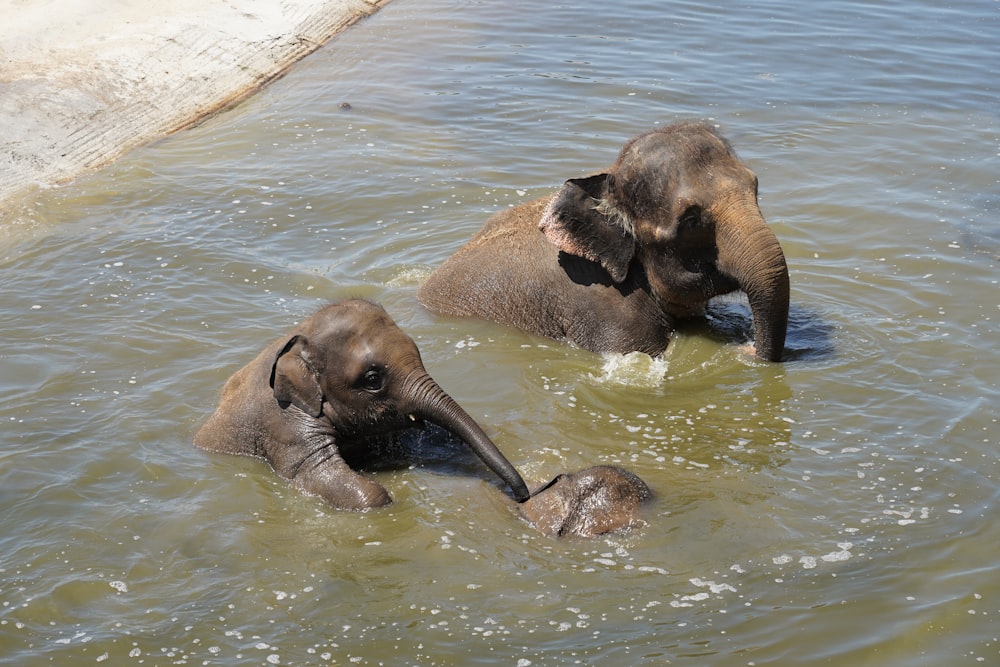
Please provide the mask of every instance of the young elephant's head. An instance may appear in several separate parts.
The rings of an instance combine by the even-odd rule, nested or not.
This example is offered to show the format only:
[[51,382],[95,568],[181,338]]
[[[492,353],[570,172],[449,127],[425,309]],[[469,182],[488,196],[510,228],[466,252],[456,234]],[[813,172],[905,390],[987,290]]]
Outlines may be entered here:
[[350,300],[325,307],[301,324],[278,350],[271,367],[270,380],[274,398],[283,406],[294,405],[312,419],[326,421],[340,450],[362,441],[365,436],[397,430],[411,425],[414,421],[427,420],[450,431],[465,441],[482,460],[507,483],[518,502],[527,499],[528,493],[522,478],[476,423],[431,377],[424,368],[417,347],[380,306],[363,300]]
[[614,165],[605,173],[567,181],[551,203],[539,224],[549,241],[564,252],[601,264],[615,283],[622,283],[632,271],[640,272],[663,311],[673,317],[699,313],[710,298],[740,289],[746,293],[754,319],[756,355],[765,360],[780,361],[786,334],[789,304],[789,280],[785,257],[775,236],[766,224],[757,204],[757,176],[737,158],[729,143],[712,128],[702,123],[681,123],[639,135],[625,145]]
[[639,514],[640,506],[652,497],[649,487],[634,473],[612,466],[596,466],[576,473],[563,473],[533,493],[530,499],[520,506],[521,513],[533,526],[546,535],[562,537],[568,535],[590,537],[623,530],[642,524]]

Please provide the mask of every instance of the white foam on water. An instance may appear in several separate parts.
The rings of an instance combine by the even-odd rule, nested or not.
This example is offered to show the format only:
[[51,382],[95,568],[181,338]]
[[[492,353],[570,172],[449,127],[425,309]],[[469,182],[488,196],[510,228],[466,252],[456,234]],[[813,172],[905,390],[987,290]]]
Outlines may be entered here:
[[600,375],[589,375],[596,383],[645,388],[651,388],[661,386],[668,377],[669,369],[669,362],[663,358],[653,358],[646,354],[638,352],[625,354],[610,353],[602,355],[603,362]]

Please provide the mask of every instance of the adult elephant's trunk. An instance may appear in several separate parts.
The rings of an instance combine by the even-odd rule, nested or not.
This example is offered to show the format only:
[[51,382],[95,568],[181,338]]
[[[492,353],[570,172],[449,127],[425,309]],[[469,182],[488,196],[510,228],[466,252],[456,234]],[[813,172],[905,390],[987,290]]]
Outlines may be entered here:
[[426,373],[416,372],[407,384],[406,393],[412,399],[413,414],[448,430],[465,441],[484,463],[508,485],[515,500],[522,503],[530,497],[525,483],[518,472],[471,417]]
[[755,201],[744,196],[735,195],[716,209],[718,249],[720,270],[735,278],[748,298],[754,322],[754,341],[757,358],[769,361],[781,361],[786,336],[789,307],[789,278],[785,257],[776,237],[763,218]]

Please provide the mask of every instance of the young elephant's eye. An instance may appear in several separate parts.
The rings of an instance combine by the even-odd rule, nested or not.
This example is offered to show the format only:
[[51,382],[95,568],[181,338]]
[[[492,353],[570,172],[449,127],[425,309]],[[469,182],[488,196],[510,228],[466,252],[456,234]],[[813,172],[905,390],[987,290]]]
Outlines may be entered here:
[[384,385],[384,378],[382,373],[379,369],[373,368],[367,371],[362,378],[360,383],[362,388],[368,391],[375,392],[381,390]]

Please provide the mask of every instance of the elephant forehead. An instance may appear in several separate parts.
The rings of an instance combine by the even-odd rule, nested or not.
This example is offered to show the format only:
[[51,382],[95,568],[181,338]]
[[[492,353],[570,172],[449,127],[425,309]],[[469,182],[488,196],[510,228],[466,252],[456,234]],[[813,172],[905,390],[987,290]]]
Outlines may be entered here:
[[360,326],[367,322],[392,322],[385,310],[377,304],[359,299],[353,299],[338,303],[328,304],[317,311],[314,315],[303,322],[304,326],[315,331],[330,330]]
[[416,346],[410,337],[398,327],[392,319],[380,306],[362,301],[353,301],[325,307],[300,324],[295,331],[307,338],[315,354],[324,356],[331,362],[350,360],[359,364],[381,363],[388,364],[394,360],[419,356]]
[[339,332],[335,338],[336,344],[331,347],[331,353],[345,356],[361,365],[410,366],[415,362],[419,363],[419,353],[412,339],[396,327],[388,328],[373,327],[366,330]]
[[527,500],[520,507],[525,518],[540,531],[544,534],[555,536],[562,533],[571,514],[570,498],[565,495],[565,490],[556,490],[555,487],[550,487]]
[[642,165],[663,169],[666,165],[708,163],[731,154],[727,146],[713,133],[703,126],[696,125],[655,130],[636,137],[624,146],[619,156],[619,165]]
[[300,325],[301,332],[312,338],[319,339],[325,337],[332,339],[360,338],[375,341],[384,338],[389,339],[408,338],[398,327],[389,315],[378,305],[362,301],[353,301],[326,306]]

